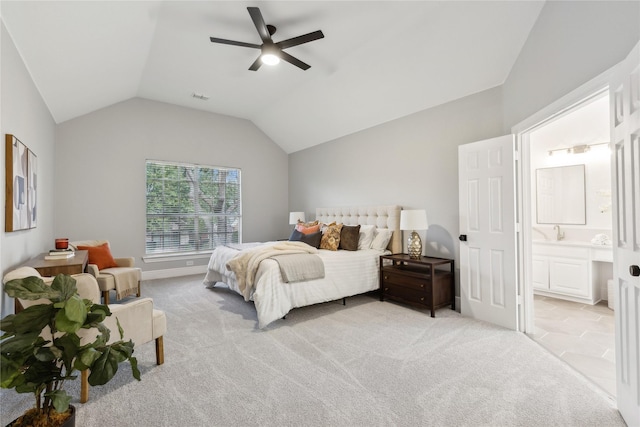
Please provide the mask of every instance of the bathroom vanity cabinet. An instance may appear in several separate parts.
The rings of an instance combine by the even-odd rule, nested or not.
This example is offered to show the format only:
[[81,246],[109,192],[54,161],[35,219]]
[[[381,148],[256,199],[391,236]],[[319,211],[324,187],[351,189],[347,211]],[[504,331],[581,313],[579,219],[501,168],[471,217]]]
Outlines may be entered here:
[[546,242],[534,242],[532,249],[532,278],[535,294],[550,296],[593,305],[600,301],[601,297],[599,287],[597,269],[600,262],[613,262],[612,250],[610,246],[598,246],[583,242],[572,242],[566,241]]

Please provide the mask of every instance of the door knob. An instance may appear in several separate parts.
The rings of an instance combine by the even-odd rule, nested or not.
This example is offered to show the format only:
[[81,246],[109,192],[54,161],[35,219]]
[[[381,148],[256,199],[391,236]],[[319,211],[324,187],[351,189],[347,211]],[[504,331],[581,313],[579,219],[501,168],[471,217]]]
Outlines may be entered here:
[[632,265],[629,267],[629,271],[631,275],[631,276],[636,277],[640,276],[640,266],[636,265]]
[[467,241],[467,236],[466,234],[462,234],[459,236],[459,240],[465,242],[463,241]]

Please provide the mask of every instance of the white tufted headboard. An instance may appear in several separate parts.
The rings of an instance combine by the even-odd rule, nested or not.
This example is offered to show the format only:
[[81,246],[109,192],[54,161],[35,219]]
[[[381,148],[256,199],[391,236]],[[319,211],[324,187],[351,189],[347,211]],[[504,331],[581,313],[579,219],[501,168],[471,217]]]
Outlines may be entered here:
[[401,207],[396,205],[390,206],[365,206],[329,208],[316,208],[316,220],[326,223],[336,222],[348,225],[374,225],[379,228],[388,228],[394,231],[388,246],[388,249],[393,253],[403,253],[402,234],[400,228],[400,215]]

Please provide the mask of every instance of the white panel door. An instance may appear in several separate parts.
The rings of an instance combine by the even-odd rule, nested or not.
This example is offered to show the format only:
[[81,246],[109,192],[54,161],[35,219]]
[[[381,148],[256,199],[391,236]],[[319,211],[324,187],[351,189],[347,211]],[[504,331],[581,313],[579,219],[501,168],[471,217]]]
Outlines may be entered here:
[[618,408],[628,426],[640,426],[640,42],[620,66],[615,81],[610,85],[612,141],[612,173],[614,228],[614,265],[617,389],[617,400]]
[[511,329],[517,329],[517,256],[515,218],[515,184],[514,135],[509,135],[459,146],[459,207],[460,229],[460,278],[461,314],[489,322]]

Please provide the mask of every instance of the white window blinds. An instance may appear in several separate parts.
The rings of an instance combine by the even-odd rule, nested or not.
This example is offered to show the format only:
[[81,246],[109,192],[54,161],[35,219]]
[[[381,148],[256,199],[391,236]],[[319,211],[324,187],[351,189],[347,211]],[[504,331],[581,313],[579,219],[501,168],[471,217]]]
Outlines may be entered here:
[[147,160],[146,165],[146,254],[161,254],[194,252],[211,250],[220,244],[240,242],[241,236],[241,174],[239,169]]

